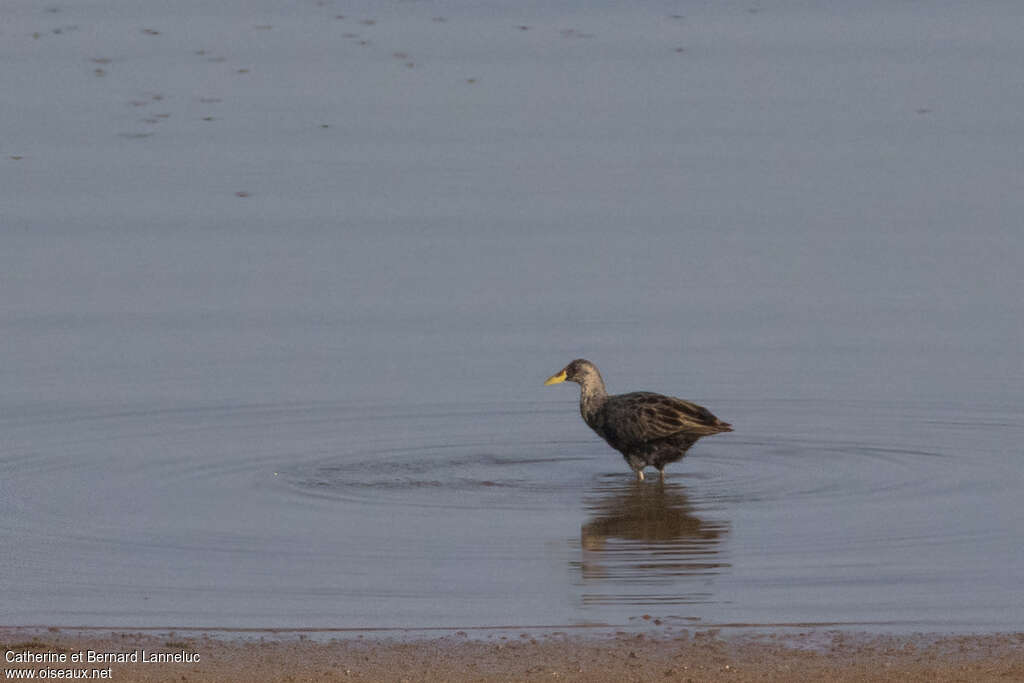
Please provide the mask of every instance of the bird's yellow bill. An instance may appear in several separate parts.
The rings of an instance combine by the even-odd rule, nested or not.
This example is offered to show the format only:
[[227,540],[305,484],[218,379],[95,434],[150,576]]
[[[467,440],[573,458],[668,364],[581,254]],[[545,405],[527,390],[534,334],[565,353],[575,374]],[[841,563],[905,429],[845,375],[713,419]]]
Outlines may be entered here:
[[567,376],[564,370],[548,378],[544,383],[545,386],[551,385],[563,382],[565,381]]

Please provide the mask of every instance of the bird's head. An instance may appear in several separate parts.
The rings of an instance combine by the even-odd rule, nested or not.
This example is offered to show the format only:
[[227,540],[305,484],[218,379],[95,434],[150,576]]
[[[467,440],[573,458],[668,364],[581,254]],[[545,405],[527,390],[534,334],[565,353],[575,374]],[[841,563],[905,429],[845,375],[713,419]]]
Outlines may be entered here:
[[583,386],[585,386],[600,378],[597,368],[590,362],[584,359],[575,359],[560,371],[546,380],[544,385],[551,385],[567,381],[575,382]]

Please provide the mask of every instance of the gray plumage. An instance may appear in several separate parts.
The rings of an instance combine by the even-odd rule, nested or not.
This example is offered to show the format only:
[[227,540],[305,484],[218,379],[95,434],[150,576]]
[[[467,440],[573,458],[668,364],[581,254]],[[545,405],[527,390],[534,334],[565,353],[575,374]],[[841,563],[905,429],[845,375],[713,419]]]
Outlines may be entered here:
[[704,407],[681,399],[649,392],[636,392],[609,396],[597,367],[585,359],[576,359],[545,383],[548,384],[570,381],[580,384],[580,411],[585,422],[612,447],[620,452],[639,479],[643,479],[643,468],[653,465],[663,477],[665,466],[682,458],[690,447],[701,437],[718,433],[732,431],[731,425],[719,419]]

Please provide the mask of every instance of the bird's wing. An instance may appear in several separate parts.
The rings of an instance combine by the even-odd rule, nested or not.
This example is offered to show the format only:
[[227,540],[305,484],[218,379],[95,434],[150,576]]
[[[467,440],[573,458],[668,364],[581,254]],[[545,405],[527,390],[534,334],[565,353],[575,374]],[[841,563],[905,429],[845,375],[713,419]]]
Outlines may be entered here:
[[637,392],[610,397],[605,407],[608,421],[615,424],[619,437],[630,442],[644,442],[667,437],[680,433],[709,434],[730,429],[728,425],[721,421],[704,407],[678,398],[647,392]]

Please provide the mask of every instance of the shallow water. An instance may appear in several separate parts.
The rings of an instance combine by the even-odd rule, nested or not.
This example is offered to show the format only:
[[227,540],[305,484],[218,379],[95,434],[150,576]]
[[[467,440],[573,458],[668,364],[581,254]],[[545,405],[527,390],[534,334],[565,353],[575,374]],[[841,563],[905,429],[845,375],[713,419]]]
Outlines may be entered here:
[[[10,624],[263,628],[396,628],[630,624],[831,624],[878,630],[994,631],[1024,628],[1022,239],[1020,22],[1011,4],[972,14],[951,5],[920,14],[884,3],[818,10],[796,5],[553,10],[526,5],[486,11],[457,3],[329,6],[312,2],[286,17],[271,3],[237,3],[167,18],[145,2],[115,19],[89,3],[47,9],[16,3],[2,35],[13,84],[0,106],[11,129],[0,171],[5,189],[0,414],[0,621]],[[635,482],[624,462],[581,423],[574,386],[541,387],[543,379],[578,355],[596,362],[612,391],[655,390],[702,402],[737,431],[703,439],[660,481]]]
[[[73,408],[6,419],[4,526],[20,548],[4,564],[20,588],[5,604],[12,623],[309,628],[626,624],[646,613],[669,623],[834,623],[920,630],[1009,629],[1020,626],[1019,455],[999,444],[1020,432],[1020,416],[994,410],[943,412],[939,409],[838,402],[773,401],[772,420],[805,427],[772,431],[760,402],[731,402],[750,430],[703,440],[660,481],[636,482],[619,457],[587,434],[567,400],[392,406],[339,403],[220,405],[99,412]],[[883,437],[873,421],[895,425]]]

